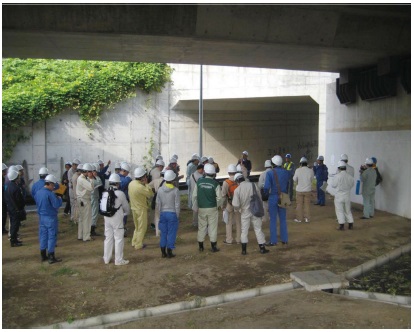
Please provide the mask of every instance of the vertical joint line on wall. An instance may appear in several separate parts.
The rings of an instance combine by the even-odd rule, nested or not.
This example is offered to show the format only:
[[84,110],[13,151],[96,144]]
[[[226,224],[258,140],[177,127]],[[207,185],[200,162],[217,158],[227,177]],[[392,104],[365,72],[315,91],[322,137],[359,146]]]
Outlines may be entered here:
[[45,137],[45,167],[47,167],[47,121],[46,119],[44,123]]

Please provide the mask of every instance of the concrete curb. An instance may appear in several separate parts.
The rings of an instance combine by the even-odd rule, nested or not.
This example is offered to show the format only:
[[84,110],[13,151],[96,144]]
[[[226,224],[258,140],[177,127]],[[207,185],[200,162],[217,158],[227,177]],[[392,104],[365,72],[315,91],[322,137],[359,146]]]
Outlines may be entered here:
[[227,293],[209,297],[197,297],[190,301],[184,301],[155,307],[102,315],[81,320],[77,320],[70,323],[64,322],[42,327],[35,327],[35,329],[47,329],[58,328],[65,329],[88,328],[102,328],[121,324],[140,319],[140,318],[156,316],[173,313],[180,311],[206,307],[242,300],[273,293],[288,291],[297,288],[301,288],[301,286],[294,282],[282,284],[267,286],[230,293]]
[[407,306],[410,307],[411,305],[411,297],[409,296],[392,295],[388,294],[369,292],[359,291],[355,290],[351,290],[339,289],[338,294],[351,297],[371,300],[389,303],[397,305]]

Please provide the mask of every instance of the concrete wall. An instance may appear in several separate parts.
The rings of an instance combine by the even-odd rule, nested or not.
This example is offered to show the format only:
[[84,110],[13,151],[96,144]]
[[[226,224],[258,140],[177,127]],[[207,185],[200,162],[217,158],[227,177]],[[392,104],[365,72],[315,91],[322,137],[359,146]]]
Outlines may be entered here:
[[[368,102],[358,99],[356,103],[346,106],[339,103],[335,93],[335,84],[328,85],[327,104],[328,111],[327,115],[326,152],[326,162],[330,173],[334,173],[341,154],[346,153],[349,158],[349,164],[355,168],[355,182],[359,177],[359,169],[367,157],[376,157],[378,161],[378,167],[383,177],[383,182],[376,189],[375,208],[405,217],[411,218],[411,98],[399,84],[397,96],[380,100]],[[355,187],[352,192],[352,202],[362,203],[362,196],[355,194]]]
[[[313,159],[319,153],[324,153],[325,145],[326,85],[335,80],[338,74],[251,68],[204,66],[203,100],[218,99],[223,100],[223,108],[213,111],[205,111],[204,120],[204,134],[203,155],[214,157],[221,167],[220,175],[226,175],[227,164],[236,162],[243,150],[249,150],[254,170],[262,172],[264,161],[277,153],[291,152],[296,163],[304,153]],[[143,164],[150,166],[156,154],[161,153],[166,161],[174,154],[178,154],[182,171],[185,175],[187,161],[193,152],[198,152],[198,109],[190,110],[174,110],[174,106],[180,101],[199,99],[200,73],[200,66],[186,65],[172,65],[175,69],[172,78],[174,83],[160,93],[146,94],[138,91],[136,97],[123,101],[103,114],[100,122],[89,130],[74,111],[67,111],[48,121],[25,128],[26,133],[32,134],[30,141],[19,144],[8,164],[22,164],[25,159],[28,165],[28,178],[30,185],[37,180],[40,167],[47,166],[51,173],[60,177],[64,170],[63,163],[78,157],[82,162],[95,162],[99,159],[115,161],[129,161],[134,167]],[[233,98],[248,98],[253,99],[265,97],[292,97],[293,104],[282,104],[276,101],[274,108],[263,110],[259,109],[231,110],[226,109],[226,103]],[[303,104],[295,102],[296,98],[307,101]]]

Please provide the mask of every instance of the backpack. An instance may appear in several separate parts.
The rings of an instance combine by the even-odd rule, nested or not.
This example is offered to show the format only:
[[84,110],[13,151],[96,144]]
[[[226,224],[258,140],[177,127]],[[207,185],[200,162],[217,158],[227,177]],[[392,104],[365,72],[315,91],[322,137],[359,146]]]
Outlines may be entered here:
[[228,198],[229,202],[231,202],[233,198],[235,189],[239,186],[238,185],[235,181],[232,181],[228,179],[224,181],[229,185],[228,192]]
[[382,181],[383,180],[381,175],[378,169],[376,168],[375,167],[376,175],[377,175],[376,180],[376,184],[374,185],[378,186]]
[[104,216],[108,217],[112,217],[120,208],[123,205],[120,205],[117,209],[115,206],[115,200],[117,197],[113,188],[109,187],[108,189],[103,192],[108,192],[108,196],[102,196],[102,197],[99,208],[99,213]]
[[264,215],[264,210],[262,200],[257,193],[255,184],[253,183],[252,182],[253,190],[253,194],[251,197],[250,206],[250,210],[254,217],[263,217]]

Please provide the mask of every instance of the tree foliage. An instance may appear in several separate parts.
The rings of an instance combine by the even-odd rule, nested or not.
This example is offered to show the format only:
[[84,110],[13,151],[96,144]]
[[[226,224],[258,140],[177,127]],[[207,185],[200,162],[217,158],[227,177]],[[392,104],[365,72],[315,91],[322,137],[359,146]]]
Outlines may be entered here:
[[[78,111],[80,117],[89,127],[98,121],[102,112],[112,105],[126,98],[134,95],[137,87],[146,92],[160,92],[167,82],[171,81],[172,68],[165,64],[146,63],[83,61],[32,59],[3,59],[2,68],[2,125],[3,131],[8,133],[25,125],[36,122],[46,120],[69,108]],[[5,145],[3,141],[3,155]]]

